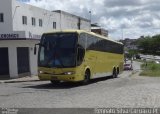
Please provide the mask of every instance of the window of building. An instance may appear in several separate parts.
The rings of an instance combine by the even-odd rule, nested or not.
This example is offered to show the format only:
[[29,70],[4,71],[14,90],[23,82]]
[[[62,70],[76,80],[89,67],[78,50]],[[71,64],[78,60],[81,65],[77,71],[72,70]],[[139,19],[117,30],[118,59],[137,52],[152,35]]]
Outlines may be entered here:
[[28,25],[27,24],[27,16],[22,16],[22,24]]
[[36,20],[33,16],[32,18],[32,25],[35,26],[36,24]]
[[56,29],[56,22],[53,22],[53,29]]
[[4,22],[4,17],[3,13],[0,13],[0,22]]
[[39,19],[39,26],[42,27],[43,25],[43,23],[42,19]]

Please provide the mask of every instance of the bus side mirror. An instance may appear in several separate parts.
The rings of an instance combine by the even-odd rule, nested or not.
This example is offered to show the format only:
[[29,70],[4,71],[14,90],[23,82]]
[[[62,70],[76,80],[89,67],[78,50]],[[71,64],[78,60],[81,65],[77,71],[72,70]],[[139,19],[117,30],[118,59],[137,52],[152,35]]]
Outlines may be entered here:
[[37,50],[36,46],[41,44],[39,43],[37,44],[35,44],[34,49],[34,55],[36,55],[37,51]]
[[37,51],[36,44],[34,47],[34,55],[36,55]]

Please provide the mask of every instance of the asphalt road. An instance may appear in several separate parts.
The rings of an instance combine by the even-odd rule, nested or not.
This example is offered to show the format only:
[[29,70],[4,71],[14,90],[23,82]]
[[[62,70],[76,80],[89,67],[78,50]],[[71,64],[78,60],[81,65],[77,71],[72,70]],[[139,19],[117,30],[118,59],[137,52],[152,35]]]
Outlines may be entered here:
[[123,107],[140,108],[149,107],[151,108],[156,107],[160,107],[160,78],[140,77],[138,73],[140,69],[140,64],[134,61],[133,65],[134,71],[124,71],[119,77],[115,79],[109,78],[103,78],[92,80],[89,85],[83,86],[77,83],[73,84],[74,83],[63,83],[59,85],[54,86],[48,81],[25,82],[15,83],[0,83],[0,107],[21,108],[86,108],[109,107],[117,107],[115,108]]

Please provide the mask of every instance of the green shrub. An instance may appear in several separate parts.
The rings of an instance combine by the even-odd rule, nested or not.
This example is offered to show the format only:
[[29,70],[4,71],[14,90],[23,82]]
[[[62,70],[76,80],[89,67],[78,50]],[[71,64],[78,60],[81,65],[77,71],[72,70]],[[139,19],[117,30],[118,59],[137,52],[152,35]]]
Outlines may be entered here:
[[143,70],[140,74],[140,75],[147,76],[160,76],[160,64],[157,64],[153,62],[147,62],[147,66],[146,63],[142,64],[141,67]]

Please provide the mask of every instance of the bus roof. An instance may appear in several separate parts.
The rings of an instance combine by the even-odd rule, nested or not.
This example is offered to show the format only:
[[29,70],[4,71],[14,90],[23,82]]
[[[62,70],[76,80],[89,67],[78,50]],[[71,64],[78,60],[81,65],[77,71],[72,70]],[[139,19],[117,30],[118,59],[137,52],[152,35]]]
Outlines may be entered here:
[[83,30],[60,30],[62,31],[58,30],[55,30],[55,31],[44,33],[45,34],[58,33],[73,33],[74,32],[79,34],[84,33],[85,33],[96,36],[100,38],[108,40],[116,43],[124,45],[123,44],[123,43],[113,40],[108,37],[103,36],[95,33],[94,32],[90,32]]

